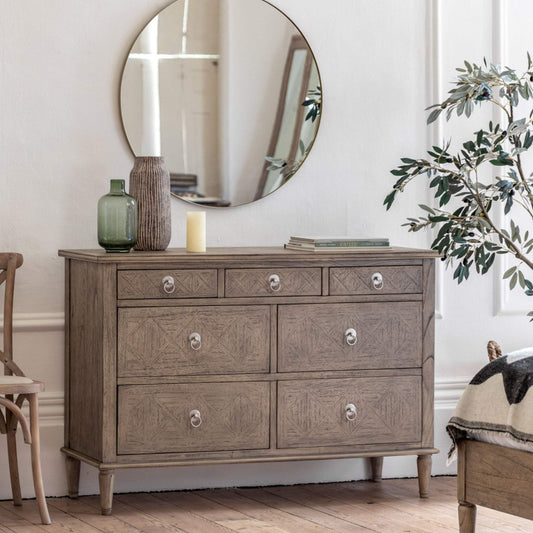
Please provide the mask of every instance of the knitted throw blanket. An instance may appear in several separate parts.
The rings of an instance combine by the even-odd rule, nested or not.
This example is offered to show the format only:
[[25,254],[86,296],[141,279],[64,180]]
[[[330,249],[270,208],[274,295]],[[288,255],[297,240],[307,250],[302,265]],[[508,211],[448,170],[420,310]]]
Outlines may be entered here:
[[533,348],[528,348],[501,357],[489,363],[477,373],[465,390],[446,429],[453,443],[448,456],[448,465],[455,457],[457,441],[466,438],[492,443],[533,452],[533,369]]

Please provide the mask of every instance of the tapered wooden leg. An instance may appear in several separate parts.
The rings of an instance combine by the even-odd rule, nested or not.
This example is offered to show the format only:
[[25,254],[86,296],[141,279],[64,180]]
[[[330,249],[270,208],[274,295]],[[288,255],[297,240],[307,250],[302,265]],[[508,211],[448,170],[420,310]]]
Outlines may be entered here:
[[80,470],[80,461],[70,456],[66,456],[67,480],[68,490],[68,494],[69,498],[74,499],[78,497],[79,488]]
[[101,510],[101,515],[111,515],[112,511],[113,492],[114,484],[114,470],[100,470],[99,477],[100,494]]
[[419,488],[419,492],[420,498],[427,498],[429,494],[429,486],[431,475],[431,471],[432,459],[431,455],[420,455],[417,459],[418,478]]
[[475,533],[476,511],[476,506],[466,502],[460,502],[458,509],[459,525],[460,533]]
[[370,460],[372,475],[372,480],[375,482],[379,482],[382,480],[383,458],[384,457],[371,457]]
[[18,465],[16,439],[16,425],[11,430],[10,427],[13,422],[14,415],[7,408],[6,410],[7,439],[8,459],[13,499],[14,505],[18,506],[22,505],[22,501]]
[[31,450],[32,470],[35,492],[40,514],[41,520],[43,524],[51,524],[50,518],[46,502],[42,478],[40,458],[40,439],[38,413],[38,399],[37,394],[28,394],[27,397],[29,402],[31,441]]

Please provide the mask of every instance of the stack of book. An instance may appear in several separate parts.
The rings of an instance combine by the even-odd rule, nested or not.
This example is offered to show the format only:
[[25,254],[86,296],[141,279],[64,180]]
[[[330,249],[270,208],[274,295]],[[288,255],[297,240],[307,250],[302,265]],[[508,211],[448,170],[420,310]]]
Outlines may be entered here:
[[389,239],[385,238],[355,238],[343,237],[339,238],[327,237],[290,237],[289,243],[285,244],[285,248],[300,251],[322,252],[343,251],[360,250],[382,248],[386,248],[390,247]]

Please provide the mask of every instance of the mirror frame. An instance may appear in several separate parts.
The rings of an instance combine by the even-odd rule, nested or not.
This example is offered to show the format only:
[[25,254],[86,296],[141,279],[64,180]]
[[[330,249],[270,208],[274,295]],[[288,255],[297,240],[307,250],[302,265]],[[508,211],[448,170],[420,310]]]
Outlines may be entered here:
[[[262,194],[268,175],[270,163],[265,160],[259,179],[259,184],[254,198],[249,201],[234,205],[223,206],[211,205],[202,205],[188,198],[182,197],[171,191],[171,196],[189,204],[203,208],[238,207],[251,204],[275,193],[297,174],[313,148],[320,129],[323,105],[323,86],[321,73],[313,50],[304,34],[296,23],[284,11],[267,0],[254,0],[265,3],[277,11],[290,22],[299,33],[292,38],[285,66],[280,92],[280,98],[272,133],[266,156],[275,149],[282,123],[282,118],[284,106],[282,103],[286,94],[291,64],[296,50],[306,49],[310,52],[306,60],[304,79],[308,79],[314,61],[317,72],[321,94],[321,109],[317,119],[316,132],[309,150],[301,162],[296,172],[289,178],[285,178],[276,189],[266,194]],[[174,0],[155,13],[142,27],[136,35],[129,47],[122,65],[118,94],[118,107],[123,134],[132,155],[137,158],[127,134],[122,111],[122,87],[125,70],[131,50],[134,44],[153,19],[159,15],[171,5],[181,0]],[[301,131],[305,110],[302,105],[298,113],[297,123],[290,151],[291,156],[297,152],[298,142],[297,132]],[[303,82],[301,91],[302,103],[307,91],[307,87]]]

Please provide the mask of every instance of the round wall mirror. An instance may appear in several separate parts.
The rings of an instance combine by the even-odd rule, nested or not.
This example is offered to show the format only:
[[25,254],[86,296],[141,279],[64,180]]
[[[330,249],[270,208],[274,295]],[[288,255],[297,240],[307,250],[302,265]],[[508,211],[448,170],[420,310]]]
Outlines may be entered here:
[[121,80],[120,105],[123,125],[130,146],[135,156],[163,156],[171,178],[171,192],[177,197],[200,205],[221,206],[236,206],[257,200],[277,190],[296,173],[312,148],[320,124],[322,99],[321,82],[316,62],[306,40],[289,18],[264,0],[177,0],[159,13],[145,26],[133,44],[126,60]]

